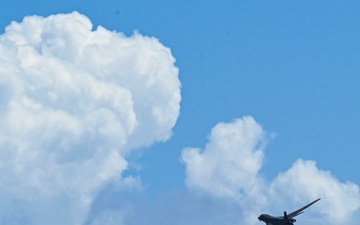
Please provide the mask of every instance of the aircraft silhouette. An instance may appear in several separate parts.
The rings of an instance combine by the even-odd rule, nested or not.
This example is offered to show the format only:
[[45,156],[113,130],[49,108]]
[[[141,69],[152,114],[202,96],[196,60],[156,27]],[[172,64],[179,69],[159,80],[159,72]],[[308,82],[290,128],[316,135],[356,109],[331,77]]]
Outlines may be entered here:
[[299,209],[289,214],[286,213],[286,211],[284,211],[284,216],[275,217],[267,214],[262,214],[257,218],[261,221],[265,222],[266,224],[267,225],[294,225],[292,224],[297,221],[294,219],[293,218],[298,215],[303,213],[303,210],[307,208],[313,204],[321,199],[320,197],[319,199],[318,199]]

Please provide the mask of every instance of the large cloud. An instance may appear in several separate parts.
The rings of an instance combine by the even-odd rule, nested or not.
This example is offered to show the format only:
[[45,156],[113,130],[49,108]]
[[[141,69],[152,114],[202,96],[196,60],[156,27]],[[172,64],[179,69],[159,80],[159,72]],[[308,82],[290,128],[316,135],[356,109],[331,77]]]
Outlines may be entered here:
[[351,182],[342,182],[329,172],[318,168],[314,161],[298,159],[288,171],[281,173],[272,181],[267,181],[258,174],[263,164],[264,148],[268,136],[257,122],[251,117],[244,117],[229,123],[220,123],[212,129],[208,143],[203,151],[195,148],[187,148],[183,150],[182,159],[186,167],[186,184],[190,190],[223,199],[227,199],[231,202],[236,201],[243,213],[243,223],[255,225],[258,214],[266,212],[275,212],[274,208],[280,208],[279,215],[282,209],[295,209],[319,197],[324,199],[311,208],[317,212],[315,218],[321,218],[313,222],[320,224],[352,224],[351,218],[360,210],[360,199],[359,186]]
[[[17,224],[16,220],[4,215],[21,214],[18,223],[35,224],[79,224],[92,200],[92,196],[103,183],[115,178],[119,178],[127,166],[126,156],[134,149],[151,144],[156,141],[166,141],[171,135],[171,130],[179,116],[180,90],[178,70],[174,65],[174,60],[169,49],[163,46],[157,39],[136,34],[131,37],[125,37],[122,33],[111,32],[102,27],[93,30],[91,21],[85,16],[76,12],[69,14],[63,14],[46,17],[28,16],[20,23],[14,22],[6,28],[6,32],[0,36],[0,146],[0,209],[7,208],[7,213],[0,212],[0,224]],[[132,183],[128,179],[122,183]]]

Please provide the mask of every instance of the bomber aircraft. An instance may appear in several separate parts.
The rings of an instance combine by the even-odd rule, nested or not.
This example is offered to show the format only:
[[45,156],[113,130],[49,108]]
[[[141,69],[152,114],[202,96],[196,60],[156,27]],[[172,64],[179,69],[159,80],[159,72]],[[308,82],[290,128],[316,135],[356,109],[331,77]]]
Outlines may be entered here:
[[296,216],[303,213],[303,210],[314,204],[316,202],[320,200],[322,198],[320,198],[299,209],[295,211],[288,214],[284,210],[284,216],[275,217],[267,214],[262,214],[257,218],[261,221],[265,222],[266,224],[267,225],[293,225],[294,221],[295,222],[297,221],[293,218]]

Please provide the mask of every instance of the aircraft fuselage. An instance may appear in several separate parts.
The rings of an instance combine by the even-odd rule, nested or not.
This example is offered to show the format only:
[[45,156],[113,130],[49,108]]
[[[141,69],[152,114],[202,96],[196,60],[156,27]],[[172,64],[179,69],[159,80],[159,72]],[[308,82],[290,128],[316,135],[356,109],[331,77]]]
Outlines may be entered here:
[[287,220],[282,217],[274,217],[267,214],[262,214],[257,218],[261,221],[265,222],[266,224],[279,225],[291,225],[296,221],[295,219]]

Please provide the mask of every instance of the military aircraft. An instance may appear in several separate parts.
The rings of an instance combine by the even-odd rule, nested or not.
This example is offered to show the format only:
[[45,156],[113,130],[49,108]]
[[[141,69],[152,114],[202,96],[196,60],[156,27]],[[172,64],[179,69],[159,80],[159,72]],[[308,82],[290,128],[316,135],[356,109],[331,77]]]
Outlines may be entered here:
[[295,222],[297,221],[293,218],[296,216],[303,213],[303,210],[314,204],[316,202],[320,200],[322,198],[320,198],[299,209],[291,213],[287,214],[285,210],[284,212],[284,216],[274,217],[270,215],[266,214],[262,214],[257,218],[261,221],[265,222],[266,224],[267,225],[293,225],[294,221]]

